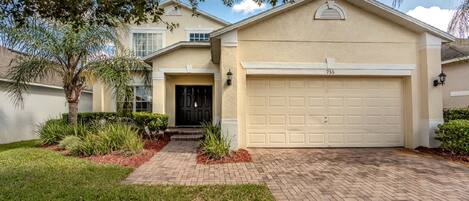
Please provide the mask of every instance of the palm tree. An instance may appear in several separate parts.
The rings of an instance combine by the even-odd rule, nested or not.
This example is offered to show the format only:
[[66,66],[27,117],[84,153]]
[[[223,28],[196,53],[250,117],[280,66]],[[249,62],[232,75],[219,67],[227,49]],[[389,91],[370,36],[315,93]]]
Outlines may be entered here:
[[[37,20],[29,20],[27,24],[18,27],[12,23],[5,22],[0,23],[0,45],[25,53],[16,57],[15,61],[9,70],[8,77],[12,82],[8,87],[8,91],[14,103],[21,107],[23,103],[23,95],[28,89],[27,83],[49,78],[53,76],[61,78],[66,101],[68,105],[68,124],[77,124],[78,105],[82,91],[96,80],[105,84],[114,91],[114,95],[118,98],[123,99],[131,93],[128,83],[132,76],[143,76],[148,83],[151,70],[149,66],[137,58],[130,56],[123,51],[122,46],[118,41],[117,32],[113,27],[86,25],[77,29],[69,25],[48,22]],[[112,57],[106,55],[112,45],[118,50]]]
[[[461,0],[461,4],[457,7],[455,12],[449,24],[448,29],[447,31],[461,38],[465,38],[468,37],[469,33],[469,0]],[[399,7],[405,0],[393,0],[393,6],[395,7]]]

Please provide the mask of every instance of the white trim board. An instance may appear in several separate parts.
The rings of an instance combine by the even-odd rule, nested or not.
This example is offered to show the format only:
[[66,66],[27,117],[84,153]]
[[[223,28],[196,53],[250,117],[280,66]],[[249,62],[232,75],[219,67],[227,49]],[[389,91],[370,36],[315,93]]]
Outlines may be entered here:
[[190,65],[185,66],[187,67],[162,67],[158,69],[159,70],[152,73],[152,78],[155,80],[159,80],[164,79],[164,74],[169,74],[167,73],[174,74],[212,74],[214,75],[214,79],[219,78],[220,78],[220,74],[218,69],[208,67],[204,68],[194,68]]
[[467,91],[451,91],[450,94],[451,97],[458,97],[465,96],[469,96],[469,90],[465,90]]
[[255,75],[353,75],[357,76],[362,75],[391,76],[407,76],[411,75],[411,71],[415,69],[417,65],[411,64],[357,64],[335,63],[292,63],[258,62],[242,62],[241,64],[246,70],[246,74]]

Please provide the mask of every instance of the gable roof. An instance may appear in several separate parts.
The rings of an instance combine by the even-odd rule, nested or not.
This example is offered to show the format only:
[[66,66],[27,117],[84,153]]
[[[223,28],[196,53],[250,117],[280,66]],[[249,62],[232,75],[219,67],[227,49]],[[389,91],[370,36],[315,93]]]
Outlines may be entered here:
[[[368,11],[405,27],[414,31],[419,32],[428,32],[442,39],[446,42],[454,41],[455,37],[448,33],[440,30],[432,26],[414,18],[388,6],[379,2],[375,0],[344,0],[358,7]],[[217,30],[211,33],[209,37],[216,37],[236,29],[242,28],[277,15],[284,12],[305,4],[315,0],[297,0],[293,3],[287,3],[263,12],[236,23],[230,25]]]
[[[231,23],[215,16],[208,13],[199,9],[196,9],[194,13],[199,14],[211,19],[225,25],[230,25]],[[171,4],[175,4],[181,7],[191,10],[193,10],[192,6],[186,4],[178,0],[166,0],[159,5],[163,7]]]
[[449,43],[443,45],[441,50],[442,64],[447,64],[462,61],[468,60],[469,58],[469,39],[457,39],[456,41]]
[[145,62],[149,62],[154,58],[162,55],[167,54],[181,48],[208,48],[210,47],[210,43],[208,42],[202,42],[194,41],[196,42],[188,41],[182,41],[177,43],[176,43],[166,47],[158,50],[142,58]]

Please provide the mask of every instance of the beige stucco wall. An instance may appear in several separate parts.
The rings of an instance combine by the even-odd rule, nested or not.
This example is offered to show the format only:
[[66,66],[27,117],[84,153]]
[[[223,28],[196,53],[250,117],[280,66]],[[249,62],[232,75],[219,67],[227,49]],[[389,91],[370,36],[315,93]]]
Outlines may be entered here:
[[[443,65],[443,70],[447,77],[446,83],[442,86],[443,90],[443,100],[444,108],[449,108],[468,107],[469,105],[469,62],[457,62]],[[467,95],[451,96],[451,92],[463,92],[465,91]]]
[[177,68],[186,67],[189,65],[194,68],[217,68],[211,61],[210,48],[206,47],[200,48],[185,48],[179,49],[164,55],[158,57],[152,60],[153,68],[153,72],[157,72],[159,68]]
[[[216,21],[202,15],[198,15],[194,16],[192,11],[181,6],[180,11],[181,15],[169,15],[171,16],[166,15],[162,16],[163,21],[178,24],[178,27],[172,31],[168,30],[166,24],[162,23],[147,23],[139,25],[127,25],[126,27],[122,27],[119,32],[120,36],[120,40],[126,48],[130,48],[130,42],[129,31],[133,29],[159,29],[163,31],[165,36],[163,47],[182,41],[187,41],[187,34],[189,30],[200,29],[205,30],[209,32],[220,28],[225,25],[220,22]],[[164,8],[169,9],[175,5],[172,4]]]
[[[119,29],[119,33],[120,41],[126,49],[131,49],[130,44],[131,45],[129,32],[134,29],[147,30],[158,30],[164,32],[163,47],[171,45],[178,42],[187,40],[187,34],[189,30],[205,30],[208,32],[218,29],[224,26],[224,24],[202,15],[194,16],[191,10],[181,7],[180,14],[182,15],[171,16],[165,15],[161,17],[164,21],[178,24],[179,26],[172,31],[168,30],[164,23],[147,23],[139,25],[128,25]],[[154,68],[165,67],[186,67],[187,65],[191,65],[195,68],[215,67],[211,63],[210,52],[209,48],[197,48],[195,49],[187,50],[185,49],[174,52],[161,57],[161,59],[157,59],[152,62]],[[93,111],[115,111],[115,102],[111,92],[98,82],[93,87],[94,91],[93,104]],[[155,80],[152,81],[154,98],[157,93],[161,98],[166,94],[157,92],[164,89],[164,82],[162,82],[158,85],[159,81]],[[154,102],[153,107],[155,111],[164,112],[165,106],[160,102]],[[166,9],[174,7],[174,4],[170,4]]]
[[[0,81],[0,144],[8,143],[18,141],[36,139],[39,137],[36,133],[39,124],[51,118],[61,118],[61,114],[68,112],[68,109],[63,90],[54,88],[31,86],[30,87],[27,93],[25,93],[23,107],[16,107],[11,101],[11,99],[6,89],[8,83]],[[84,92],[81,97],[79,104],[79,112],[91,112],[92,108],[92,94]]]
[[241,61],[259,61],[280,62],[284,61],[307,62],[324,62],[326,57],[335,58],[337,63],[392,63],[403,64],[416,63],[417,48],[419,35],[405,28],[351,5],[345,1],[338,1],[339,5],[343,7],[347,14],[347,20],[314,20],[314,13],[319,6],[323,5],[325,1],[319,0],[299,7],[257,24],[238,31],[239,52]]
[[[227,88],[223,88],[222,111],[222,123],[225,118],[237,126],[229,125],[224,126],[232,132],[237,132],[237,147],[245,147],[245,118],[244,114],[246,89],[245,76],[245,70],[241,63],[259,62],[280,63],[325,63],[326,58],[333,58],[336,63],[346,64],[353,68],[355,64],[367,64],[388,65],[389,70],[401,64],[412,65],[416,67],[410,74],[402,77],[404,81],[404,104],[405,133],[406,137],[405,146],[412,148],[419,146],[435,146],[432,137],[434,127],[442,120],[442,113],[441,88],[431,87],[431,80],[441,72],[440,56],[441,40],[428,34],[412,32],[401,26],[356,7],[344,1],[337,1],[345,10],[347,14],[347,20],[314,20],[314,11],[326,1],[320,0],[309,3],[253,25],[221,35],[221,75],[225,73],[227,67],[236,68],[235,75],[242,76],[235,79],[236,83]],[[223,40],[236,38],[237,47],[231,47],[232,42],[224,44]],[[236,37],[228,36],[236,33]]]
[[175,97],[175,85],[195,85],[212,86],[213,121],[216,122],[220,119],[221,108],[219,102],[220,98],[219,77],[219,67],[211,62],[210,49],[207,47],[199,47],[197,48],[181,48],[169,53],[157,57],[152,60],[153,66],[153,97],[154,112],[159,113],[165,113],[169,115],[169,126],[175,126]]

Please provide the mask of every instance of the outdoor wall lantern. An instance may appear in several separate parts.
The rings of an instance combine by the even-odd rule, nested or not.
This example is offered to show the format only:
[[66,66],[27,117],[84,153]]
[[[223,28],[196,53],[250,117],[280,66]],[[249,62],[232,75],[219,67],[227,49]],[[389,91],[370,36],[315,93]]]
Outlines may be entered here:
[[227,84],[229,87],[232,83],[232,81],[233,73],[230,71],[232,70],[229,70],[226,75],[227,75]]
[[437,87],[439,85],[444,85],[446,80],[447,75],[443,72],[442,72],[438,75],[438,79],[435,79],[433,82],[434,87]]

